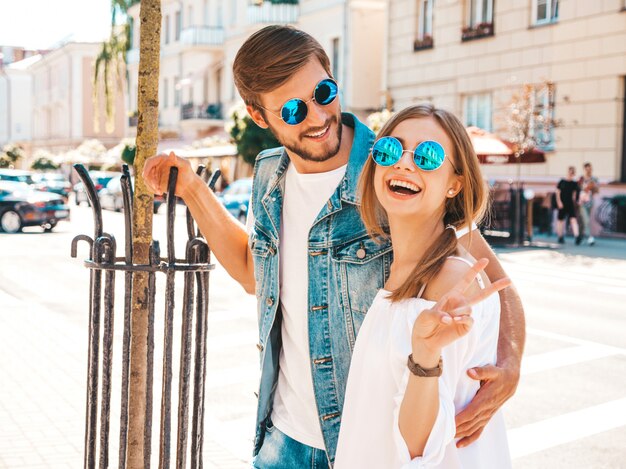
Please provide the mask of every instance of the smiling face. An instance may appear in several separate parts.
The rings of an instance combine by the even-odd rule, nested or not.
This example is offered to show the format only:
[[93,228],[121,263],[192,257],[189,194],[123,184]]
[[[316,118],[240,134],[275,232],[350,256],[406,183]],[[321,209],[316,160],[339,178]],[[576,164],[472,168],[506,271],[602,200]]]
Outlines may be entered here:
[[[374,172],[374,186],[376,197],[391,222],[393,218],[403,218],[424,219],[432,217],[443,218],[447,199],[454,197],[462,188],[461,179],[454,171],[454,146],[447,134],[434,117],[422,117],[403,120],[389,134],[398,139],[406,151],[396,164],[386,167],[376,165]],[[432,140],[441,144],[445,150],[446,158],[441,167],[433,171],[423,171],[415,165],[412,152],[422,141]]]
[[[248,105],[248,112],[256,123],[263,128],[269,128],[281,144],[289,151],[306,161],[322,162],[330,159],[338,153],[341,142],[341,111],[338,96],[329,105],[321,105],[311,99],[317,84],[321,81],[329,77],[323,66],[316,58],[312,58],[285,83],[271,92],[265,93],[260,96],[262,106],[271,112],[260,110]],[[279,116],[283,104],[294,97],[307,102],[308,112],[304,121],[297,125],[288,125]]]

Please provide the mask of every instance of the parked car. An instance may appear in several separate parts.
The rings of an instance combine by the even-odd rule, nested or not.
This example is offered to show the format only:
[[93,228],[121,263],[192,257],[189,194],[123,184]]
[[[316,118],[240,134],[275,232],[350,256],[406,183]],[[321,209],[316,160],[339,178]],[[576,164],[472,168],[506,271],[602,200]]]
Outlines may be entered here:
[[32,186],[36,183],[33,178],[33,173],[29,171],[18,170],[14,169],[0,169],[0,181],[5,181],[16,182]]
[[37,190],[55,193],[67,198],[72,188],[70,183],[62,173],[46,172],[44,173],[34,173],[32,177],[35,183],[33,187]]
[[252,178],[244,178],[232,182],[218,197],[227,210],[235,217],[244,224],[246,223],[248,208],[252,190]]
[[[123,210],[123,196],[121,184],[121,175],[114,177],[107,183],[105,187],[98,192],[98,196],[100,201],[101,207],[108,210],[121,211]],[[160,207],[165,201],[164,197],[161,195],[155,195],[154,198],[153,213],[157,213]],[[134,188],[134,177],[131,175],[131,184]]]
[[41,226],[47,232],[51,231],[57,225],[58,221],[68,219],[70,214],[69,207],[63,199],[57,194],[33,190],[22,182],[8,181],[0,181],[0,230],[9,233],[15,233],[21,231],[24,226]]
[[[121,176],[121,173],[117,172],[90,171],[89,174],[94,184],[97,193],[99,193],[108,183],[111,179],[117,176]],[[82,182],[82,181],[74,185],[73,189],[75,193],[75,201],[76,205],[80,205],[83,201],[89,204],[87,193]]]

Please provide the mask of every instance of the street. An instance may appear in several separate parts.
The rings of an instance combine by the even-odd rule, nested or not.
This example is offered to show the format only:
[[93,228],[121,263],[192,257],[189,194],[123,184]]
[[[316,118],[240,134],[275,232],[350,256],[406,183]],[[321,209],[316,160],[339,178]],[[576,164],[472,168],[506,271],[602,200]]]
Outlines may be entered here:
[[[571,239],[564,249],[542,249],[498,250],[499,257],[523,298],[527,321],[527,343],[521,381],[516,395],[504,406],[514,467],[518,469],[560,468],[626,468],[626,252],[626,241],[599,239],[595,247],[574,247]],[[87,358],[89,272],[82,264],[87,255],[87,244],[79,244],[77,260],[70,257],[70,243],[77,234],[93,235],[91,209],[72,205],[71,221],[60,223],[52,234],[32,227],[17,235],[0,234],[0,394],[0,468],[43,467],[75,468],[82,466]],[[245,468],[250,460],[258,381],[258,361],[255,298],[245,293],[219,265],[211,275],[205,439],[205,468]],[[123,214],[104,211],[104,229],[118,239],[118,257],[123,249]],[[165,250],[165,206],[155,217],[154,236]],[[185,239],[183,207],[177,207],[177,253],[181,258]],[[116,299],[122,298],[123,282],[121,275],[116,282]],[[177,312],[182,299],[181,282],[177,282]],[[155,408],[159,402],[160,385],[155,377]],[[117,465],[116,445],[111,446],[112,467]],[[160,278],[157,304],[163,300],[163,282]],[[153,443],[158,444],[158,421],[153,428]],[[156,350],[162,345],[162,332],[155,337]],[[111,414],[112,429],[119,421],[118,414]],[[122,319],[116,319],[116,342],[121,335],[118,331]],[[116,347],[113,359],[119,361],[120,355]],[[157,350],[155,364],[162,358]]]

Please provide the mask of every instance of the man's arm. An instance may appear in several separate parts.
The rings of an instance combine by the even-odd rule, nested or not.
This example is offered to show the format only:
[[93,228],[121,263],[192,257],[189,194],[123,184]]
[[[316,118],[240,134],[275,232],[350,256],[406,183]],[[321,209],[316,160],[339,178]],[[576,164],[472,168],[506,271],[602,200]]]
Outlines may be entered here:
[[177,157],[171,152],[169,156],[161,155],[150,158],[146,161],[143,175],[148,186],[157,194],[161,194],[166,191],[170,167],[177,167],[179,171],[177,181],[176,195],[182,198],[193,216],[212,251],[220,263],[232,277],[242,285],[246,292],[254,294],[255,288],[254,270],[252,256],[248,244],[248,235],[244,226],[235,219],[224,207],[202,179],[195,174],[188,161]]
[[[498,347],[498,356],[496,366],[486,366],[468,370],[468,375],[472,378],[481,381],[481,387],[472,401],[456,418],[457,426],[458,447],[466,446],[476,440],[491,417],[514,393],[519,382],[521,361],[525,339],[525,319],[521,300],[514,287],[512,286],[500,292],[501,310]],[[476,230],[472,232],[471,243],[468,235],[463,236],[458,242],[476,259],[487,258],[489,263],[485,271],[489,278],[493,282],[506,277],[504,270],[488,244]]]

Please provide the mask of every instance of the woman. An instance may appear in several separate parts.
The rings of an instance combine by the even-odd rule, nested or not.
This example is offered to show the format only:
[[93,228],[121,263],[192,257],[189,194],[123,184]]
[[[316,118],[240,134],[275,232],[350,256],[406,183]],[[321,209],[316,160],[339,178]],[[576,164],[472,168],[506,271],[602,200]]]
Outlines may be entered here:
[[480,439],[466,448],[457,449],[455,445],[455,415],[467,405],[478,389],[478,384],[466,375],[467,368],[496,363],[500,303],[496,292],[511,283],[506,279],[490,284],[482,272],[487,262],[474,260],[457,245],[456,229],[468,229],[483,217],[487,204],[487,194],[476,156],[463,126],[451,113],[426,105],[409,107],[392,117],[381,130],[361,177],[362,215],[368,229],[374,237],[391,236],[394,258],[385,288],[378,293],[361,327],[355,346],[348,380],[335,465],[335,469],[420,467],[465,468],[505,468],[511,466],[502,415],[497,413],[486,427]]

